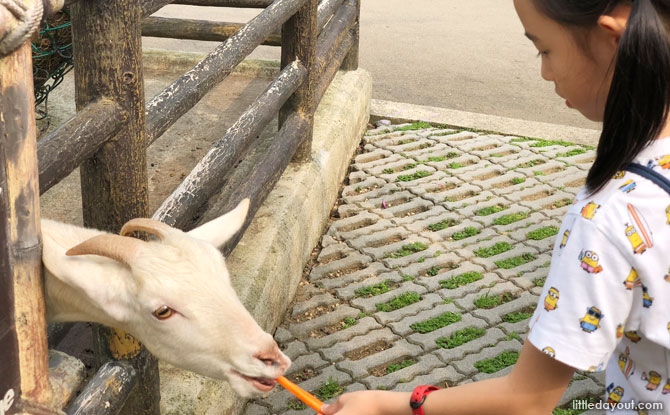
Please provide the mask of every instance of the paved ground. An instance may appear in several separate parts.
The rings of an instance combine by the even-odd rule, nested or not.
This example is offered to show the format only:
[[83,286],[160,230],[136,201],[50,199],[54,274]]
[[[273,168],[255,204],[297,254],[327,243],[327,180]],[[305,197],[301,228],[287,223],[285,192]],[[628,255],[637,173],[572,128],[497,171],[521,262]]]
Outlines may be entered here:
[[[354,158],[336,212],[292,305],[274,336],[294,362],[288,377],[326,400],[343,390],[380,389],[409,391],[417,384],[456,385],[506,373],[512,368],[486,359],[513,359],[521,348],[530,314],[538,299],[550,259],[550,253],[560,221],[583,182],[595,151],[578,145],[554,145],[550,142],[433,128],[399,131],[408,125],[388,126],[369,130],[363,140],[361,153]],[[263,415],[272,413],[313,414],[280,387],[266,398],[249,403],[245,415]],[[602,376],[578,372],[560,404],[589,395],[601,396],[605,389]]]

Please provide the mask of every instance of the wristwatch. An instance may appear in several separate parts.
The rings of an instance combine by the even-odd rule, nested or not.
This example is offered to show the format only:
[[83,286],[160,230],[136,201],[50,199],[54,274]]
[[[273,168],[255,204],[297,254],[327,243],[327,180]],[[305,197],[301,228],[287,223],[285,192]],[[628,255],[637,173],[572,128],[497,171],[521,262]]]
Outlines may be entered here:
[[441,389],[437,387],[429,385],[422,385],[418,386],[414,389],[410,399],[410,406],[412,410],[413,415],[425,415],[422,407],[427,395],[435,391]]

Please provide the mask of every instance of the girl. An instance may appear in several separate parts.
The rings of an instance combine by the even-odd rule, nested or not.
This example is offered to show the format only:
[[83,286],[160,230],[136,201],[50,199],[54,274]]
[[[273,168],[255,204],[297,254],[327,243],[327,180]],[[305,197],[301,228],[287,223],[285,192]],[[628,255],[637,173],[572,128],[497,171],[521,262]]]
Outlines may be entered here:
[[[552,265],[518,362],[506,376],[441,390],[425,386],[417,387],[413,393],[365,391],[342,395],[333,405],[323,407],[326,415],[373,414],[395,415],[500,414],[550,414],[567,388],[575,370],[596,372],[606,368],[607,402],[619,405],[615,413],[670,413],[670,180],[670,137],[668,110],[670,103],[670,0],[514,0],[514,5],[529,38],[540,52],[543,78],[555,84],[557,94],[566,100],[566,105],[576,109],[589,119],[604,122],[595,162],[588,175],[585,189],[579,194],[564,221],[552,257]],[[661,403],[664,409],[650,410],[638,403]]]

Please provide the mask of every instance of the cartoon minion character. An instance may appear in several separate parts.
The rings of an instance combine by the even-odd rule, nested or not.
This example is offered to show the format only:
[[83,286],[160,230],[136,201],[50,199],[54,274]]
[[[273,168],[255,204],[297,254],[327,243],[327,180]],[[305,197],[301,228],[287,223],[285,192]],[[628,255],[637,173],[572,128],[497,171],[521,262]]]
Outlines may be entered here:
[[591,373],[597,372],[601,372],[603,370],[604,366],[604,362],[602,362],[597,366],[591,366],[586,370]]
[[643,295],[643,307],[647,308],[651,307],[653,300],[654,299],[650,297],[648,293],[648,290],[646,286],[642,285]]
[[660,167],[665,170],[670,170],[670,155],[666,155],[664,156],[655,160],[657,160]]
[[669,393],[670,393],[670,380],[669,378],[666,382],[662,391],[662,394],[665,395]]
[[616,332],[616,338],[621,338],[623,337],[624,329],[624,325],[621,323],[617,325]]
[[553,348],[551,347],[546,347],[542,349],[542,352],[553,358],[555,357],[555,352]]
[[634,226],[629,226],[627,223],[625,232],[626,236],[631,244],[635,254],[641,254],[645,252],[648,247],[641,237],[637,230]]
[[626,193],[630,193],[632,191],[636,188],[636,184],[633,180],[629,180],[619,187],[620,190]]
[[669,267],[668,273],[664,276],[664,280],[667,282],[670,282],[670,269]]
[[615,405],[619,403],[624,394],[624,389],[620,386],[614,387],[614,383],[611,383],[607,388],[608,397],[607,402],[608,403],[612,405]]
[[596,330],[600,327],[599,323],[604,316],[600,310],[597,307],[593,306],[588,308],[584,317],[579,319],[582,330],[588,333],[590,333]]
[[559,298],[559,292],[555,287],[551,287],[548,291],[544,301],[544,307],[546,311],[551,311],[556,309],[557,307],[557,302]]
[[631,290],[636,287],[641,285],[641,283],[637,270],[634,268],[632,268],[628,276],[624,282],[623,283],[627,290]]
[[657,389],[661,382],[661,376],[658,372],[654,371],[650,371],[648,376],[646,372],[643,372],[641,379],[647,381],[646,389],[651,391],[655,391]]
[[[565,247],[569,238],[570,234],[570,230],[568,229],[569,230],[565,230],[561,243],[559,246],[561,249]],[[670,213],[669,215],[669,222],[670,220]],[[670,207],[669,208],[670,210]]]
[[635,366],[633,362],[629,357],[630,351],[628,347],[626,347],[625,352],[620,354],[618,360],[618,364],[622,373],[627,379],[633,374],[635,370]]
[[604,269],[598,263],[599,259],[598,255],[594,252],[589,250],[583,250],[579,255],[578,259],[581,261],[581,265],[582,269],[589,273],[595,274],[599,273]]
[[601,206],[592,201],[588,203],[582,208],[581,214],[585,219],[592,220],[594,216],[597,211]]
[[628,331],[624,333],[625,337],[627,338],[634,343],[640,342],[641,338],[637,332],[638,331]]
[[667,220],[666,222],[669,226],[670,224],[670,205],[666,208],[665,213],[666,211]]
[[624,177],[625,175],[625,171],[618,171],[613,175],[613,179],[620,179]]

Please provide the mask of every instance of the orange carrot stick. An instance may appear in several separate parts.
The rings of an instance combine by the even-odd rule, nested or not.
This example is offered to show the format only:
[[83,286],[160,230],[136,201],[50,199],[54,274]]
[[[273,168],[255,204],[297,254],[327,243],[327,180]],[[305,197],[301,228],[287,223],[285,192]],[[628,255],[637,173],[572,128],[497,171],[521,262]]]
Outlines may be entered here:
[[321,408],[324,404],[317,398],[301,388],[297,385],[290,381],[286,377],[282,376],[277,378],[277,382],[294,395],[300,400],[307,405],[319,413],[322,414]]

